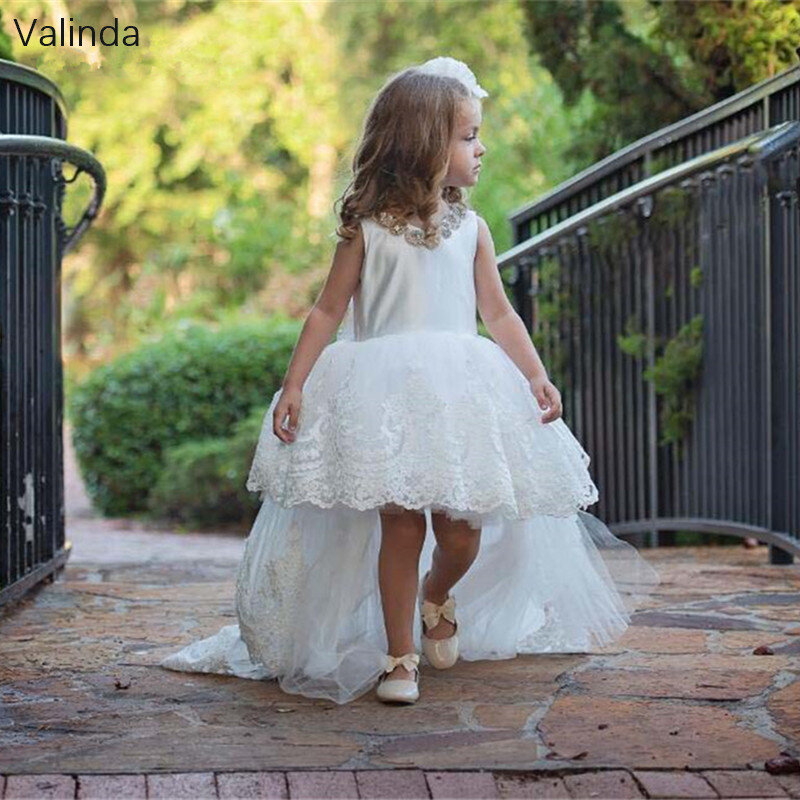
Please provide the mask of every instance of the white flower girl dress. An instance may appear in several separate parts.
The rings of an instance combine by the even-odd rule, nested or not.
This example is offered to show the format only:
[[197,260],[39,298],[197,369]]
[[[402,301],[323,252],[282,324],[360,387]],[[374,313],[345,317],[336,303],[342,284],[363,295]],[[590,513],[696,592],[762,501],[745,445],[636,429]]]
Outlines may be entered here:
[[[172,670],[226,674],[255,679],[276,678],[284,691],[346,703],[371,689],[385,669],[387,649],[378,578],[378,554],[381,536],[379,508],[389,504],[424,510],[428,529],[420,561],[420,579],[430,567],[434,545],[431,511],[442,511],[482,529],[480,550],[472,566],[451,591],[457,602],[460,659],[508,659],[524,653],[585,652],[613,641],[629,626],[631,610],[660,582],[658,574],[633,546],[614,536],[599,519],[582,510],[599,499],[588,470],[589,457],[561,418],[545,424],[526,378],[499,345],[477,332],[474,268],[478,226],[476,213],[462,204],[449,205],[437,246],[427,247],[415,226],[388,226],[375,219],[362,220],[365,249],[361,278],[336,339],[324,348],[306,379],[295,441],[285,444],[272,433],[272,414],[282,389],[276,391],[266,412],[246,488],[261,492],[262,504],[247,539],[236,579],[235,608],[239,620],[165,658],[159,664]],[[421,619],[415,613],[414,640],[420,651]]]

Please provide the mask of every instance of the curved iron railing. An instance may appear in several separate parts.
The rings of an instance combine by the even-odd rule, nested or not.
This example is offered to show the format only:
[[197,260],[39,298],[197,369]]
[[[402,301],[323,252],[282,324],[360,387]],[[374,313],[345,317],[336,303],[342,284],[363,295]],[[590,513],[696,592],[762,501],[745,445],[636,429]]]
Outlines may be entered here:
[[638,183],[658,171],[675,165],[786,121],[800,119],[800,65],[797,65],[636,141],[583,170],[532,202],[515,209],[509,216],[515,243],[522,242],[610,196]]
[[[93,196],[74,227],[67,227],[60,215],[57,220],[61,237],[61,256],[72,250],[98,213],[106,190],[106,181],[105,172],[99,161],[90,153],[74,145],[47,137],[30,135],[0,135],[0,156],[15,156],[25,158],[44,158],[52,163],[54,180],[64,185],[74,183],[81,173],[85,173],[93,179]],[[77,167],[71,178],[63,178],[62,171],[64,161]],[[28,200],[8,198],[5,194],[5,205],[23,207]]]
[[659,543],[659,531],[692,530],[755,537],[770,544],[771,561],[787,561],[800,552],[800,437],[798,387],[800,332],[795,320],[800,303],[800,221],[798,217],[800,122],[785,122],[655,174],[600,201],[501,254],[497,264],[513,288],[516,308],[542,349],[544,362],[563,390],[564,416],[591,454],[601,494],[599,511],[617,534],[648,532],[651,544]]
[[[0,59],[0,460],[0,605],[17,599],[40,581],[51,578],[66,561],[72,545],[65,541],[63,489],[63,384],[61,350],[61,259],[76,243],[98,212],[105,190],[105,176],[101,165],[92,155],[64,141],[67,132],[65,103],[57,87],[33,69]],[[65,189],[85,171],[94,181],[93,196],[76,225],[66,228],[61,213]],[[71,163],[77,168],[70,179],[63,176],[63,163]]]
[[660,172],[613,194],[543,231],[526,239],[503,252],[496,260],[501,269],[512,265],[521,257],[529,256],[539,249],[552,243],[568,233],[572,233],[594,219],[613,212],[628,210],[632,204],[699,172],[712,168],[719,163],[747,154],[756,155],[760,153],[763,159],[795,142],[800,122],[789,121],[778,124],[769,130],[757,132]]

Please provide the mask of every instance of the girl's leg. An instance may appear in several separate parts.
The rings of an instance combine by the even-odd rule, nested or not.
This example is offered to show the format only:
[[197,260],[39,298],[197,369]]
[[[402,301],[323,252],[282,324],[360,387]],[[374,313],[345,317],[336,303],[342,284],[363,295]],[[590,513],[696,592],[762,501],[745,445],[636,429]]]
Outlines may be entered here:
[[[426,525],[424,512],[393,507],[380,511],[382,535],[379,556],[379,581],[389,655],[398,656],[414,651],[413,624],[418,589],[419,561],[425,537]],[[413,679],[413,673],[399,665],[385,679]]]
[[[442,512],[432,512],[432,522],[437,544],[434,550],[431,570],[422,588],[422,597],[439,605],[445,602],[449,591],[468,570],[478,554],[481,530],[472,528],[465,520],[452,520]],[[456,627],[442,616],[437,625],[424,633],[429,639],[447,638],[454,633]]]

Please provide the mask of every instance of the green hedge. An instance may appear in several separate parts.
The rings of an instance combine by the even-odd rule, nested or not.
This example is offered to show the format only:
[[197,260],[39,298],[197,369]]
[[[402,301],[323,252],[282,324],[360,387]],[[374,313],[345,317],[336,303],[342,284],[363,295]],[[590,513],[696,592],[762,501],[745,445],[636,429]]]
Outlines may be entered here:
[[[151,510],[159,504],[148,505],[148,495],[163,476],[166,451],[186,443],[189,449],[172,455],[169,467],[173,482],[177,480],[173,470],[184,468],[199,452],[212,453],[215,444],[201,440],[226,439],[242,435],[235,423],[265,412],[273,394],[279,387],[303,323],[293,320],[269,320],[241,323],[217,330],[195,323],[127,354],[93,371],[71,394],[69,412],[72,421],[74,448],[88,494],[98,510],[107,515],[122,515]],[[181,496],[191,492],[191,483],[184,483]],[[200,462],[191,469],[203,471]],[[251,452],[255,447],[255,437],[250,443]]]
[[160,520],[178,521],[195,530],[239,522],[244,529],[251,524],[260,503],[259,497],[244,487],[266,409],[260,406],[248,417],[236,424],[233,435],[187,442],[165,450],[161,476],[148,495],[148,508],[151,516]]

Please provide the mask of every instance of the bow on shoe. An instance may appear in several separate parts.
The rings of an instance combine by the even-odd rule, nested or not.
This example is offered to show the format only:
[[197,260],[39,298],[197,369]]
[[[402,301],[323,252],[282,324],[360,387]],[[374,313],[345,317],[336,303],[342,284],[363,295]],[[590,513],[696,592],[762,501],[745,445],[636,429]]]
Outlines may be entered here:
[[412,671],[418,667],[420,656],[416,653],[408,653],[403,655],[396,657],[387,654],[385,672],[388,673],[392,671],[396,666],[401,665],[409,671]]
[[436,626],[442,616],[451,623],[455,623],[455,598],[451,594],[443,604],[437,605],[427,600],[423,601],[422,610],[422,615],[428,630]]

